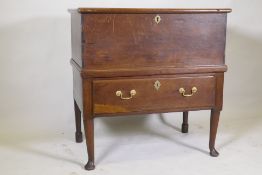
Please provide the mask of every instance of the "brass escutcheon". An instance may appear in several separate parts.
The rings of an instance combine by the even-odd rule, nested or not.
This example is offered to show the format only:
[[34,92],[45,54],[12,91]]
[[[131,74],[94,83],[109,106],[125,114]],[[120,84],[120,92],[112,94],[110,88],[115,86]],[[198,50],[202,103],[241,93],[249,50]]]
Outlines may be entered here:
[[155,80],[154,86],[156,90],[160,90],[159,89],[161,85],[161,83],[157,80],[156,82]]
[[161,17],[158,15],[156,15],[154,19],[157,24],[159,24],[161,20]]

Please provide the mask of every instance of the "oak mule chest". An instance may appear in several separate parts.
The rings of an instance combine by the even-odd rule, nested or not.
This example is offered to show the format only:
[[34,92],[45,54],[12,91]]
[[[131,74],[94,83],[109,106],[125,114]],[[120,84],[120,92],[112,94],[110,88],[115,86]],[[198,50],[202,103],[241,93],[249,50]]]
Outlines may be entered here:
[[72,57],[71,62],[73,69],[73,90],[75,110],[76,130],[76,142],[82,142],[81,121],[81,112],[83,117],[88,155],[88,162],[84,168],[90,170],[94,169],[94,118],[102,116],[113,116],[150,113],[175,112],[183,112],[182,133],[188,133],[188,111],[201,110],[211,110],[210,125],[210,136],[209,147],[211,156],[218,156],[215,146],[215,141],[220,112],[222,110],[224,73],[227,69],[225,62],[225,51],[227,16],[231,9],[127,9],[115,8],[111,9],[105,8],[81,8],[70,11],[71,15]]

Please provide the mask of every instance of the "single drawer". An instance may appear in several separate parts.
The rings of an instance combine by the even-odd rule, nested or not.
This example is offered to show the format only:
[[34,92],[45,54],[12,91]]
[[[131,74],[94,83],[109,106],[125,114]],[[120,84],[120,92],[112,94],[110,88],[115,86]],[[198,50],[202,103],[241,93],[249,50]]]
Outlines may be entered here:
[[182,76],[180,77],[165,77],[167,78],[160,77],[120,79],[108,80],[94,80],[93,85],[93,108],[94,115],[122,113],[157,112],[155,111],[168,112],[190,109],[201,108],[206,108],[213,107],[215,103],[215,76]]

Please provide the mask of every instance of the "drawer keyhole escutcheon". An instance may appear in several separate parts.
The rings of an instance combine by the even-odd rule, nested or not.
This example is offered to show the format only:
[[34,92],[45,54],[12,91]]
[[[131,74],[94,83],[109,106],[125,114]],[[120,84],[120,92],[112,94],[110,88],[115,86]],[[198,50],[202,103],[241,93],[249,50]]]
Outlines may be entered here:
[[123,95],[122,91],[118,90],[117,92],[116,90],[116,96],[120,97],[122,100],[128,100],[134,98],[132,97],[136,95],[136,90],[131,90],[130,92],[130,96],[128,97],[123,97]]
[[196,87],[192,87],[191,92],[191,94],[186,94],[186,90],[183,88],[181,88],[179,89],[179,93],[183,95],[181,96],[188,97],[193,96],[195,92],[196,93],[197,92],[197,88]]
[[159,24],[161,20],[161,17],[158,15],[156,15],[154,19],[157,24]]
[[161,83],[157,80],[156,82],[155,80],[154,86],[156,90],[160,90],[159,89],[161,85]]

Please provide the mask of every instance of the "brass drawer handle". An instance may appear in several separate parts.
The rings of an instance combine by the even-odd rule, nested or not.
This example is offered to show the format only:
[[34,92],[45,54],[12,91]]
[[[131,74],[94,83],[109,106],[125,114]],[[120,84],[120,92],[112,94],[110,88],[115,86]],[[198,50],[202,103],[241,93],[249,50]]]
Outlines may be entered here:
[[120,96],[120,98],[124,100],[128,100],[132,98],[134,98],[132,97],[136,95],[136,90],[131,90],[130,93],[130,97],[123,97],[123,95],[122,91],[118,90],[117,92],[116,90],[116,96]]
[[186,92],[184,88],[180,88],[179,91],[180,94],[182,94],[182,96],[187,97],[193,96],[193,94],[197,92],[197,88],[196,87],[192,87],[191,92],[191,94],[185,94],[185,92]]

